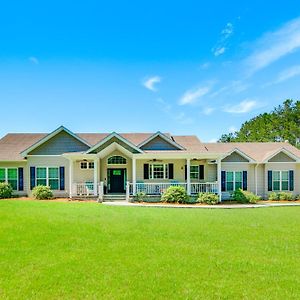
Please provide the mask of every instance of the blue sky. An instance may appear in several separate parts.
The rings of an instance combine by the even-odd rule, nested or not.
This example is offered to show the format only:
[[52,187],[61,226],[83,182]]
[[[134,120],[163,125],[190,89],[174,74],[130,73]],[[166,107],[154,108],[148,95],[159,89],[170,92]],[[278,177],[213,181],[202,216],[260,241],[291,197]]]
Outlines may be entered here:
[[109,131],[126,132],[151,132],[159,130],[176,134],[197,134],[202,141],[215,141],[221,134],[237,129],[245,121],[259,113],[270,110],[287,98],[299,99],[300,73],[300,7],[298,1],[205,1],[143,1],[51,1],[2,1],[0,12],[0,89],[1,117],[0,137],[9,132],[50,132],[62,124],[75,132],[105,132]]

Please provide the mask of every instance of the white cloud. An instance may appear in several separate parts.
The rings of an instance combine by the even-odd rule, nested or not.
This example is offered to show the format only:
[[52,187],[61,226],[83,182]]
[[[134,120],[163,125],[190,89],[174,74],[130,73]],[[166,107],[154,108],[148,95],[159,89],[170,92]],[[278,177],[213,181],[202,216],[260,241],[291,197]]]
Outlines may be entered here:
[[261,106],[256,100],[247,99],[235,105],[225,107],[224,110],[225,112],[232,113],[236,114],[247,113]]
[[225,47],[219,47],[214,49],[213,50],[214,57],[215,56],[217,57],[225,53],[226,49]]
[[155,86],[156,84],[161,82],[161,77],[157,76],[152,76],[154,77],[147,78],[147,79],[143,81],[143,86],[150,90],[156,92],[154,91],[158,91],[157,90]]
[[208,93],[209,93],[210,89],[210,86],[203,86],[205,87],[200,87],[196,89],[186,91],[182,97],[180,98],[179,103],[181,105],[192,104],[197,102],[202,97]]
[[215,109],[211,107],[205,107],[202,112],[203,112],[203,114],[207,115],[211,115],[211,114]]
[[250,87],[250,83],[246,83],[240,80],[236,80],[228,83],[228,85],[222,87],[218,90],[211,94],[210,93],[210,97],[215,97],[220,95],[220,94],[224,95],[225,93],[228,94],[237,94],[242,92],[246,90]]
[[209,139],[208,143],[216,143],[217,141],[218,140],[214,138],[210,140]]
[[300,75],[300,65],[296,65],[294,66],[289,68],[281,72],[278,76],[276,83],[279,83],[287,80],[297,76]]
[[254,44],[255,52],[250,55],[245,61],[246,66],[248,71],[250,75],[261,69],[265,68],[274,62],[287,55],[299,49],[300,47],[300,17],[285,24],[280,28],[276,31],[267,33],[259,40]]
[[39,63],[39,61],[36,57],[32,56],[28,58],[29,61],[34,64],[38,65]]
[[221,32],[221,36],[216,46],[212,48],[212,53],[217,57],[223,54],[224,54],[227,49],[226,44],[228,39],[232,36],[234,32],[234,28],[232,23],[228,22],[225,27]]

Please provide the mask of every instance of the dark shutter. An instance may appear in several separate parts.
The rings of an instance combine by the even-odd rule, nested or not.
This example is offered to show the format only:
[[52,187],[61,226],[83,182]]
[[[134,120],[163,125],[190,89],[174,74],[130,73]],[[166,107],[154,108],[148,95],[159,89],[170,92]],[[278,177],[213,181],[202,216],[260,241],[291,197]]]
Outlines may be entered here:
[[149,179],[149,164],[144,164],[144,179]]
[[35,167],[30,167],[30,189],[32,190],[35,186],[35,178],[36,180],[35,171],[36,171]]
[[168,165],[169,171],[169,179],[174,179],[174,167],[173,163],[171,163]]
[[18,189],[19,191],[23,191],[24,189],[24,170],[21,166],[19,169],[18,167]]
[[65,167],[63,166],[59,168],[60,178],[60,190],[65,190]]
[[187,180],[187,165],[185,165],[185,180]]
[[291,170],[289,172],[289,189],[290,191],[294,191],[294,172],[295,171]]
[[204,180],[204,165],[199,165],[199,178],[200,180]]
[[272,171],[270,170],[268,170],[268,191],[272,191]]
[[222,192],[226,191],[226,173],[225,171],[221,171],[221,190]]
[[248,186],[247,181],[247,171],[243,171],[243,190],[247,190],[247,184]]

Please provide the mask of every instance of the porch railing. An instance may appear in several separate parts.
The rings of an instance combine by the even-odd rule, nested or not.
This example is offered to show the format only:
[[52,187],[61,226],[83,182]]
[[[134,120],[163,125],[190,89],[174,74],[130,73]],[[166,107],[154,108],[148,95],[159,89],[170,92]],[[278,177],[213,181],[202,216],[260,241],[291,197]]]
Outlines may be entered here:
[[209,182],[205,183],[191,183],[191,193],[192,195],[201,193],[205,193],[206,192],[218,194],[218,183],[216,182]]
[[90,196],[94,195],[94,183],[90,182],[92,183],[74,183],[73,186],[73,195],[76,196]]

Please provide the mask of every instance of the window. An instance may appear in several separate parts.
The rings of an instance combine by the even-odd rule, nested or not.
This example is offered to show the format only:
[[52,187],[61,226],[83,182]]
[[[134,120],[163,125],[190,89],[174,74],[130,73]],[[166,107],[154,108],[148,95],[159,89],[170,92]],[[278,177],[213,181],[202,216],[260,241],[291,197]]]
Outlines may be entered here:
[[190,166],[190,178],[193,179],[199,179],[199,166]]
[[126,164],[126,159],[124,157],[120,156],[113,156],[109,158],[108,159],[108,164]]
[[53,190],[58,190],[59,188],[59,168],[57,167],[37,167],[36,170],[36,185],[42,185],[51,186],[49,187]]
[[93,162],[84,161],[80,162],[80,168],[83,169],[94,169],[94,162]]
[[229,191],[233,191],[240,188],[241,190],[243,187],[243,173],[242,171],[232,172],[234,171],[230,171],[226,172],[226,190]]
[[273,181],[272,185],[274,191],[288,191],[289,189],[289,172],[287,171],[273,171],[273,177],[272,175]]
[[150,164],[149,167],[149,179],[168,179],[168,164]]
[[18,190],[18,169],[16,168],[0,168],[0,182],[5,182],[11,185],[13,189],[14,190]]

